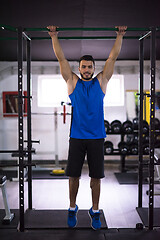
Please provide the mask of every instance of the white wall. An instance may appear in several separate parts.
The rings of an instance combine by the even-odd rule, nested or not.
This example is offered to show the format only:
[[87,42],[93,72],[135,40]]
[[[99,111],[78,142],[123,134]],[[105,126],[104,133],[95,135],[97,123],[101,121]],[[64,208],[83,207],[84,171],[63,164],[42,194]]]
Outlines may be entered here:
[[[12,117],[5,118],[3,117],[2,92],[5,91],[17,91],[17,62],[0,62],[0,149],[18,149],[18,122],[17,118],[10,118]],[[33,159],[40,159],[49,160],[55,159],[55,141],[54,116],[52,115],[40,116],[42,115],[32,115],[32,140],[40,140],[40,144],[32,144],[36,149],[36,155],[33,155]],[[37,84],[38,76],[42,74],[59,74],[59,67],[57,62],[33,62],[32,65],[32,112],[54,112],[56,109],[44,108],[39,108],[37,105]],[[115,68],[115,74],[124,74],[124,95],[127,90],[138,90],[139,68],[137,61],[117,61]],[[67,159],[68,149],[68,145],[70,126],[70,122],[71,116],[69,115],[66,116],[66,124],[63,124],[63,117],[58,114],[58,152],[59,160]],[[105,114],[105,118],[110,122],[116,119],[122,120],[122,122],[126,120],[126,103],[123,107],[106,107],[104,110]],[[145,61],[145,66],[144,89],[149,89],[150,82],[149,67],[149,62]],[[156,89],[160,89],[160,75],[159,70],[160,62],[157,62]],[[104,62],[96,62],[96,73],[103,69]],[[78,73],[78,62],[72,62],[70,63],[72,70]],[[108,139],[110,139],[117,144],[120,139],[119,136],[108,136]],[[0,160],[7,159],[11,159],[11,154],[0,154]],[[26,65],[24,62],[24,82],[23,87],[26,91]],[[26,139],[26,119],[24,116],[24,139]],[[63,111],[62,106],[57,109],[59,113]],[[67,105],[67,112],[71,112],[71,107]]]

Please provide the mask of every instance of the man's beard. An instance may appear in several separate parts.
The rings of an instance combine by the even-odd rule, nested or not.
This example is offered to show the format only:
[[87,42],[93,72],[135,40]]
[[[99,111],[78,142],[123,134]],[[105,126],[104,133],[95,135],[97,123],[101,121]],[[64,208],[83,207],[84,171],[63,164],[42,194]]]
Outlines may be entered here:
[[91,80],[94,74],[93,72],[90,77],[84,77],[82,73],[80,73],[82,79],[83,78],[85,80]]

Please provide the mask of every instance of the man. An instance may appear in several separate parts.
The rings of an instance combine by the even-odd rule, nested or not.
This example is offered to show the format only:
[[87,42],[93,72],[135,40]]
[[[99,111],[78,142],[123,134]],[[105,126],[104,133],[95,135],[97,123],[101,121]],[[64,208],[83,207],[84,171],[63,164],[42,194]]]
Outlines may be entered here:
[[68,161],[66,173],[69,177],[69,188],[70,206],[68,210],[68,227],[75,227],[77,223],[77,217],[78,207],[76,204],[76,198],[79,186],[79,180],[86,153],[89,168],[90,184],[92,195],[92,206],[89,211],[89,215],[91,218],[91,227],[96,230],[101,228],[99,205],[100,191],[100,182],[104,175],[104,153],[103,149],[104,145],[104,139],[106,136],[104,124],[103,101],[106,92],[107,84],[113,73],[115,62],[121,50],[122,42],[123,37],[127,28],[126,26],[118,26],[117,38],[106,62],[103,71],[93,78],[95,67],[94,59],[90,55],[86,55],[80,58],[79,63],[79,71],[81,76],[81,80],[75,73],[73,73],[68,62],[65,57],[57,36],[56,26],[48,26],[50,36],[52,40],[53,49],[60,65],[60,70],[63,77],[67,84],[69,97],[70,97],[73,108],[72,113],[72,117],[70,137]]

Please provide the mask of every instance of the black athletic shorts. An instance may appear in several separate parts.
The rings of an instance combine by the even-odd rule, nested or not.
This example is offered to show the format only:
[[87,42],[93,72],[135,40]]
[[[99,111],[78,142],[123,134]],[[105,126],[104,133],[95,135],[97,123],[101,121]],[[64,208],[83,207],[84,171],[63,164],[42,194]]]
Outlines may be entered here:
[[104,177],[104,139],[80,139],[70,138],[69,145],[68,162],[66,170],[66,175],[72,177],[80,177],[81,175],[82,167],[85,159],[85,155],[87,155],[87,159],[89,170],[89,175],[91,178],[95,178],[99,179]]

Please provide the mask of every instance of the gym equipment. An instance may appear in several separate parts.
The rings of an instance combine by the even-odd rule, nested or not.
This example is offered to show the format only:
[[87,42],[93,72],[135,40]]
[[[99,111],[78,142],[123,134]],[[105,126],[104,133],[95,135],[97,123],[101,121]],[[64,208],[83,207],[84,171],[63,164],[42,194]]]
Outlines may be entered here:
[[62,100],[61,105],[63,108],[63,112],[57,112],[57,108],[54,109],[56,110],[52,113],[33,113],[33,112],[30,114],[35,115],[51,115],[55,116],[54,121],[55,119],[54,123],[55,127],[55,168],[49,173],[52,175],[61,176],[65,174],[65,170],[59,166],[58,151],[58,131],[57,133],[58,127],[58,115],[64,116],[63,117],[63,122],[65,125],[66,121],[66,117],[67,115],[71,115],[71,113],[66,112],[66,105],[71,105],[71,103],[65,102],[64,102]]
[[129,134],[133,132],[133,123],[129,120],[125,121],[122,125],[122,128],[124,133]]
[[134,143],[138,144],[138,134],[134,134],[133,141]]
[[[59,167],[58,151],[58,127],[57,109],[56,108],[54,113],[55,117],[55,167],[50,174],[57,175],[63,175],[65,174],[65,170]],[[65,107],[64,109],[65,104],[63,104],[63,108],[64,112],[63,117],[63,123],[65,123],[65,118],[66,114]]]
[[53,169],[51,173],[49,174],[53,175],[51,174],[55,175],[62,176],[65,174],[65,170],[62,168],[60,169]]
[[[143,133],[145,134],[149,132],[149,126],[147,121],[143,120]],[[138,118],[134,118],[133,121],[133,128],[134,130],[138,130],[139,121]]]
[[122,127],[122,125],[120,121],[119,120],[115,120],[111,122],[111,129],[113,133],[121,133]]
[[149,155],[149,143],[143,143],[143,154],[145,155]]
[[129,146],[130,153],[134,155],[138,155],[138,144],[134,143],[131,143]]
[[[150,36],[150,40],[151,46],[150,48],[151,52],[151,74],[150,88],[151,90],[150,95],[151,99],[151,103],[150,126],[150,171],[149,169],[150,175],[150,186],[149,207],[148,222],[149,230],[153,230],[153,209],[154,205],[153,201],[154,183],[153,181],[154,177],[153,159],[154,155],[154,140],[153,142],[154,134],[154,129],[155,107],[155,59],[156,31],[160,29],[160,28],[154,27],[147,29],[141,31],[150,31],[139,38],[140,42],[140,86],[140,101],[142,108],[140,106],[140,112],[142,116],[143,114],[143,60],[143,40]],[[19,190],[20,194],[19,195],[20,200],[19,202],[20,214],[20,218],[19,231],[24,232],[24,184],[23,167],[24,169],[23,156],[23,116],[22,112],[23,102],[23,98],[22,94],[23,90],[23,86],[22,82],[23,78],[23,36],[27,43],[27,52],[30,52],[30,45],[31,39],[46,39],[44,38],[36,38],[28,37],[25,31],[29,31],[29,29],[25,29],[21,27],[15,28],[11,28],[7,26],[1,25],[1,28],[17,32],[18,42],[18,99],[19,113],[18,111],[19,137],[19,157],[20,161],[19,173],[20,171],[19,178]],[[139,183],[138,185],[139,189],[139,193],[140,199],[142,196],[142,163],[143,157],[139,152]],[[32,186],[28,185],[29,192],[31,195]],[[30,71],[27,67],[27,76],[30,76]],[[28,93],[27,97],[28,103],[30,98],[30,97]],[[139,208],[142,202],[139,198]],[[27,54],[27,60],[31,57]],[[27,81],[30,81],[30,77],[27,77]],[[38,29],[38,31],[42,31],[45,29]],[[140,116],[140,126],[142,119]],[[136,31],[140,30],[140,28],[137,28]],[[81,37],[81,39],[85,39],[85,37]],[[31,116],[27,114],[29,119]],[[98,40],[98,37],[93,38]],[[142,144],[140,140],[140,147]],[[49,31],[46,28],[45,31]],[[46,38],[50,40],[50,37]],[[29,209],[33,209],[30,206]],[[31,174],[29,178],[31,179]],[[142,133],[139,134],[142,136]]]
[[[160,148],[155,148],[154,159],[155,166],[154,167],[155,171],[157,175],[157,177],[153,179],[157,182],[160,182]],[[158,190],[156,191],[154,191],[154,195],[160,195],[160,191]],[[149,195],[149,190],[148,191],[147,189],[146,194]]]
[[136,229],[139,230],[143,230],[144,227],[142,223],[137,223],[136,225]]
[[158,118],[155,118],[154,120],[155,126],[155,130],[160,130],[160,122]]
[[149,155],[149,136],[147,135],[143,135],[142,138],[142,144],[143,154],[145,155]]
[[70,113],[66,112],[66,105],[72,106],[71,105],[71,103],[69,102],[63,102],[62,100],[61,105],[62,107],[63,105],[63,113],[59,114],[62,115],[63,115],[63,122],[65,125],[66,121],[66,116],[68,115],[72,115]]
[[120,153],[120,154],[124,155],[128,154],[129,150],[129,145],[124,141],[120,141],[122,142],[119,142],[118,146]]
[[133,128],[134,130],[138,130],[138,125],[139,121],[138,123],[138,118],[134,118],[133,121]]
[[145,143],[149,143],[149,136],[147,135],[143,135],[142,142]]
[[113,152],[113,143],[111,141],[107,141],[105,142],[104,143],[104,154],[112,154]]
[[145,134],[149,132],[149,126],[147,121],[143,120],[143,133]]
[[128,134],[127,137],[127,141],[126,142],[129,148],[129,154],[138,155],[138,135],[136,134]]
[[106,133],[108,133],[110,129],[110,125],[108,121],[106,120],[104,120],[105,129]]
[[[119,29],[115,28],[93,28],[95,27],[87,28],[81,28],[77,27],[77,28],[72,27],[66,28],[61,28],[57,27],[56,30],[57,31],[116,31]],[[47,32],[49,31],[48,28],[25,28],[24,31],[40,31]],[[148,31],[151,29],[149,28],[127,28],[126,32],[127,31]],[[16,28],[6,25],[0,25],[2,27],[10,30],[15,31]]]
[[5,206],[5,210],[6,216],[3,218],[2,223],[5,224],[11,224],[9,223],[13,220],[14,216],[14,213],[11,213],[8,202],[6,190],[6,184],[7,180],[6,176],[4,176],[0,175],[0,187],[2,191],[4,206]]
[[154,159],[155,164],[158,178],[159,183],[160,181],[160,148],[156,148],[155,150]]

